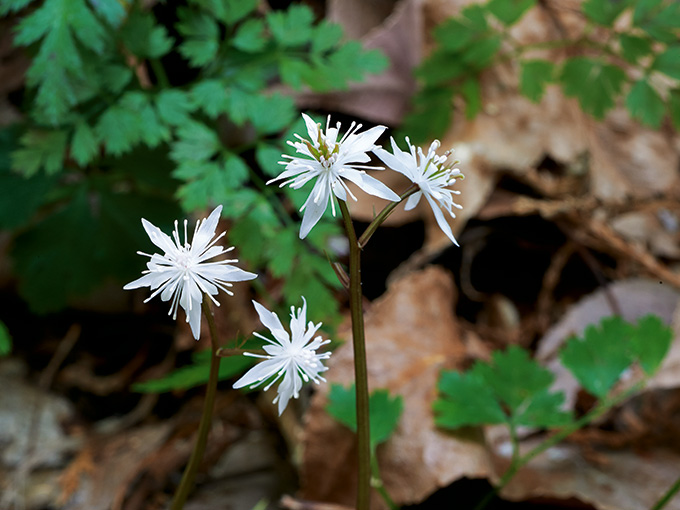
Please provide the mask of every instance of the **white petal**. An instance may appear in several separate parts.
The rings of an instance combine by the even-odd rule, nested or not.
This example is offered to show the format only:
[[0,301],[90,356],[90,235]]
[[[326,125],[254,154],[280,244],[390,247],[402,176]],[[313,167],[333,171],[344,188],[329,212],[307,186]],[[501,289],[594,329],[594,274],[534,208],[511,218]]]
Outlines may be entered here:
[[197,254],[202,253],[215,235],[215,231],[219,221],[222,209],[222,205],[218,205],[211,213],[208,218],[202,221],[192,240],[192,252]]
[[419,190],[412,195],[408,197],[405,206],[405,210],[407,211],[412,209],[417,206],[423,194],[422,191]]
[[434,213],[436,220],[438,224],[441,229],[450,240],[457,246],[459,246],[452,232],[451,228],[438,204],[428,195],[425,196],[431,207]]
[[154,272],[146,274],[136,280],[127,284],[122,288],[125,290],[129,290],[138,288],[143,287],[149,287],[156,288],[166,282],[170,277],[170,275],[166,273]]
[[261,322],[266,328],[270,330],[277,340],[285,339],[287,342],[289,339],[289,335],[282,325],[276,313],[274,313],[268,310],[261,304],[253,300],[252,302],[257,312]]
[[343,144],[348,152],[359,152],[364,153],[372,149],[376,141],[387,128],[384,126],[380,125],[372,128],[359,134],[354,135],[348,138]]
[[311,141],[314,146],[318,146],[318,124],[310,117],[304,113],[302,113],[302,116],[306,125],[307,130]]
[[162,249],[166,253],[176,252],[177,248],[169,236],[164,233],[157,227],[145,219],[141,219],[144,228],[153,244]]
[[397,202],[400,201],[400,197],[380,181],[364,173],[354,170],[347,170],[342,173],[342,177],[353,182],[365,192],[372,195],[388,200]]
[[200,303],[194,303],[193,308],[189,311],[185,310],[187,317],[187,321],[189,324],[193,335],[196,340],[199,340],[200,336],[201,328],[201,314],[202,308]]
[[327,207],[329,196],[329,192],[326,187],[322,192],[320,199],[316,203],[314,200],[313,191],[310,195],[304,205],[304,212],[299,235],[300,240],[306,237],[322,216]]

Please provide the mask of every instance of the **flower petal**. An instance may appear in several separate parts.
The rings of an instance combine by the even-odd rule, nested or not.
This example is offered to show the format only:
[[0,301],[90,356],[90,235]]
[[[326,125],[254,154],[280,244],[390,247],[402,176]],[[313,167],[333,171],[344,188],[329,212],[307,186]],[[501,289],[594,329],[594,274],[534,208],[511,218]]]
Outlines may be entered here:
[[365,192],[371,195],[388,200],[398,202],[401,200],[399,196],[379,180],[362,172],[355,170],[346,170],[342,173],[342,177],[353,182]]

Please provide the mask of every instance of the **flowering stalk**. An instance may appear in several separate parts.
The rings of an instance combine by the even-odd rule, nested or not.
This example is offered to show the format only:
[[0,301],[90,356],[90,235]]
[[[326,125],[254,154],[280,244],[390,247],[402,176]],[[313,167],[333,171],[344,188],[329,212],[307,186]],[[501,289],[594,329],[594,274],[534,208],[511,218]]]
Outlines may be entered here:
[[218,336],[214,318],[207,299],[202,300],[202,310],[208,322],[211,338],[211,359],[209,377],[206,388],[206,394],[196,442],[195,446],[188,463],[185,468],[180,484],[177,489],[170,510],[178,510],[182,509],[193,486],[196,474],[205,451],[208,436],[211,426],[221,357],[217,355],[218,347]]
[[355,371],[356,405],[358,449],[358,475],[357,510],[369,510],[370,499],[371,461],[368,383],[363,314],[360,266],[360,247],[348,208],[345,201],[338,200],[349,242],[350,256],[349,260],[350,280],[350,303]]

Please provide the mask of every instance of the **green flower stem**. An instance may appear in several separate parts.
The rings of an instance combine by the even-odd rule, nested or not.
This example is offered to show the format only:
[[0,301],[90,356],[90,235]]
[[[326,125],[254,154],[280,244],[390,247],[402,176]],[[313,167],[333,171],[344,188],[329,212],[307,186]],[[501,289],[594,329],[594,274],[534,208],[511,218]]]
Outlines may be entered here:
[[199,426],[198,437],[192,453],[172,502],[171,510],[178,510],[182,509],[194,484],[195,477],[204,454],[211,425],[217,386],[219,370],[219,366],[221,359],[217,354],[219,348],[217,330],[210,306],[208,297],[204,295],[202,305],[203,312],[206,317],[209,326],[211,337],[211,359],[209,377],[207,384],[203,410]]
[[640,390],[644,385],[644,380],[634,385],[627,390],[614,397],[606,398],[602,401],[589,412],[560,431],[541,443],[524,455],[515,460],[514,443],[513,446],[513,459],[510,466],[503,475],[498,483],[494,488],[475,508],[475,510],[481,510],[486,507],[501,490],[505,487],[521,468],[534,458],[548,449],[562,441],[572,433],[604,415],[608,411],[612,408],[621,403]]
[[680,489],[680,478],[678,478],[672,486],[668,490],[655,504],[650,510],[660,510],[677,494]]
[[374,449],[371,456],[371,469],[372,475],[371,486],[377,490],[390,510],[399,510],[400,507],[394,502],[385,488],[381,477],[376,453]]
[[378,228],[402,201],[420,189],[416,184],[412,184],[400,197],[400,201],[396,202],[391,202],[376,216],[363,233],[358,241],[358,245],[360,249],[364,248],[369,240]]
[[369,401],[367,367],[362,304],[362,296],[360,266],[360,248],[347,205],[344,201],[338,200],[348,238],[350,251],[349,267],[350,273],[350,302],[355,372],[356,404],[358,451],[358,485],[356,510],[369,510],[370,502],[371,457],[369,411]]

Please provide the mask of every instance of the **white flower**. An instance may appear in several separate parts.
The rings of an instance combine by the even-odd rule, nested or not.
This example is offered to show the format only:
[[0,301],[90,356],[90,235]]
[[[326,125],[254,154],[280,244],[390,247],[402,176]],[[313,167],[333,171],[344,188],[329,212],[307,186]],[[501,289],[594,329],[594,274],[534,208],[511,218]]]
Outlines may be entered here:
[[303,307],[296,310],[291,306],[290,335],[283,327],[277,315],[253,300],[253,303],[263,325],[269,329],[274,338],[274,341],[255,332],[254,335],[268,342],[263,348],[267,355],[247,353],[244,355],[266,359],[251,369],[233,385],[234,389],[249,386],[253,388],[270,378],[275,377],[263,390],[269,389],[274,383],[283,378],[277,390],[278,394],[273,403],[278,403],[279,416],[283,413],[290,398],[298,398],[303,382],[313,381],[317,384],[321,381],[326,381],[320,374],[328,369],[320,361],[330,357],[330,352],[317,354],[316,350],[331,340],[322,340],[321,336],[313,337],[321,325],[310,322],[305,327],[306,315],[306,302],[303,296]]
[[177,220],[172,239],[147,220],[142,219],[142,224],[152,242],[163,251],[163,255],[139,253],[150,258],[144,276],[124,286],[125,290],[149,286],[153,292],[146,302],[160,293],[162,301],[172,300],[170,313],[176,320],[178,305],[186,311],[186,320],[190,325],[194,338],[198,340],[200,335],[201,307],[204,292],[219,307],[219,303],[211,296],[218,294],[218,288],[230,295],[234,294],[227,288],[234,282],[254,279],[257,275],[231,265],[236,259],[206,262],[208,260],[233,250],[233,246],[227,249],[214,244],[226,234],[224,232],[214,238],[222,208],[221,204],[206,219],[197,221],[191,245],[188,241],[187,232],[188,221],[184,220],[184,243],[181,244]]
[[452,195],[461,193],[447,188],[456,182],[456,179],[464,178],[459,169],[454,167],[457,162],[445,164],[453,151],[447,151],[443,156],[437,156],[436,151],[440,145],[439,140],[435,140],[430,146],[426,156],[420,147],[414,147],[407,136],[406,141],[409,146],[410,152],[401,151],[392,137],[391,140],[393,153],[388,152],[380,147],[372,151],[387,165],[394,170],[400,172],[418,186],[419,190],[408,198],[405,206],[405,210],[413,209],[424,195],[433,210],[438,225],[451,241],[458,246],[450,226],[441,210],[446,210],[452,218],[456,218],[452,207],[462,209],[460,205],[453,202]]
[[365,169],[383,170],[360,164],[371,161],[367,153],[376,148],[375,142],[387,127],[379,125],[359,134],[357,132],[362,126],[353,122],[345,135],[338,141],[340,122],[334,127],[329,127],[330,117],[329,115],[325,132],[308,116],[302,113],[310,140],[306,140],[295,134],[299,141],[287,143],[304,157],[282,155],[290,161],[279,162],[286,165],[284,171],[278,176],[267,183],[284,180],[280,187],[290,184],[291,188],[298,189],[312,179],[317,179],[308,198],[300,210],[304,212],[299,237],[305,238],[324,213],[330,199],[333,215],[335,215],[335,206],[331,192],[340,200],[347,201],[348,195],[356,201],[356,197],[351,193],[343,179],[347,179],[369,194],[391,201],[399,201],[399,196],[378,180],[366,174]]

